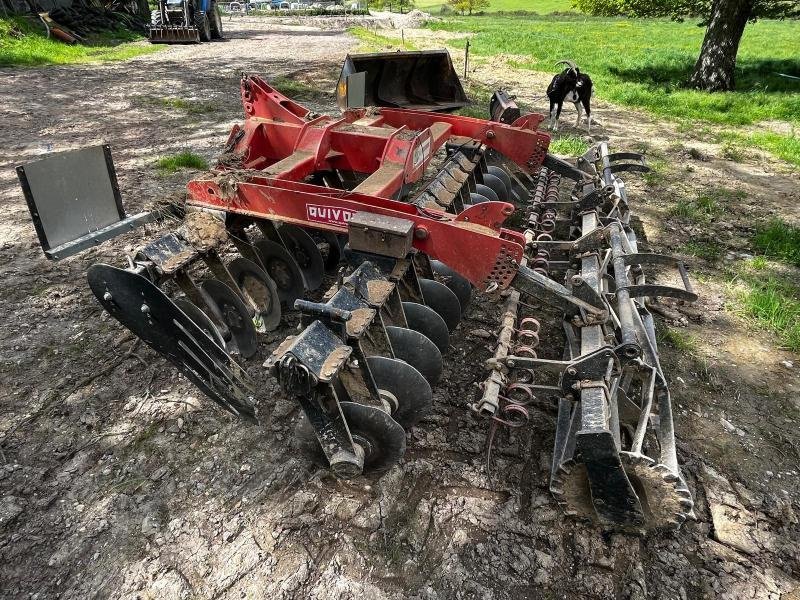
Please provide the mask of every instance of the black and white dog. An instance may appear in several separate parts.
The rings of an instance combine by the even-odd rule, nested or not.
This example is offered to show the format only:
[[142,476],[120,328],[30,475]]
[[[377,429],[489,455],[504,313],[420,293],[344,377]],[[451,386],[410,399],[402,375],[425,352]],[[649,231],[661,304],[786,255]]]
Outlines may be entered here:
[[564,101],[570,101],[575,105],[578,115],[575,127],[579,126],[582,115],[582,109],[585,109],[587,118],[587,133],[590,133],[592,120],[590,102],[593,91],[593,85],[589,76],[581,72],[573,61],[563,60],[555,64],[564,64],[568,65],[562,72],[555,75],[547,89],[547,95],[550,101],[550,115],[549,128],[556,132],[558,128],[558,124]]

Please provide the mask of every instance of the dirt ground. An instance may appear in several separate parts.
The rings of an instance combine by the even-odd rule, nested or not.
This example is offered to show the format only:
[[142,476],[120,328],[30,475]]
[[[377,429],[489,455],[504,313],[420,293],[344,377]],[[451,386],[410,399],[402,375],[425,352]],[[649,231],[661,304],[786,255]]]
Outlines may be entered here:
[[[291,314],[245,366],[258,381],[261,426],[245,426],[214,407],[166,363],[104,314],[84,283],[86,270],[94,262],[117,264],[160,226],[152,226],[59,263],[47,262],[40,250],[12,167],[42,153],[110,142],[126,207],[132,213],[180,191],[192,173],[160,176],[153,167],[155,157],[189,148],[211,159],[220,151],[230,127],[242,117],[237,83],[242,70],[271,77],[288,74],[332,91],[339,63],[356,42],[342,31],[226,19],[229,41],[170,49],[121,64],[0,70],[0,193],[7,199],[0,220],[0,387],[0,595],[5,598],[367,598],[371,599],[704,598],[800,598],[800,456],[798,436],[800,357],[779,349],[775,337],[753,330],[730,310],[722,265],[691,259],[700,301],[694,309],[673,306],[671,316],[694,337],[691,349],[663,345],[662,352],[672,387],[680,459],[696,501],[697,519],[677,532],[640,537],[606,533],[565,519],[546,490],[555,417],[552,407],[537,404],[528,427],[498,434],[490,473],[485,468],[486,422],[474,419],[466,406],[492,347],[481,330],[492,329],[497,305],[478,297],[452,339],[441,384],[435,389],[433,413],[409,433],[406,458],[383,477],[338,481],[289,450],[297,407],[283,398],[260,364],[298,322]],[[595,140],[608,138],[616,149],[643,148],[666,159],[667,173],[656,183],[629,176],[630,195],[652,251],[679,251],[688,240],[714,236],[729,249],[723,264],[747,253],[753,217],[774,213],[798,222],[798,174],[756,153],[737,163],[721,158],[719,147],[643,114],[597,102]],[[668,219],[666,209],[677,199],[719,184],[746,192],[746,199],[717,222],[714,232]],[[474,77],[510,88],[534,106],[546,83],[542,77],[513,71],[496,62],[477,63]],[[323,111],[331,96],[319,96],[312,108]],[[166,106],[164,98],[184,98],[182,108]]]

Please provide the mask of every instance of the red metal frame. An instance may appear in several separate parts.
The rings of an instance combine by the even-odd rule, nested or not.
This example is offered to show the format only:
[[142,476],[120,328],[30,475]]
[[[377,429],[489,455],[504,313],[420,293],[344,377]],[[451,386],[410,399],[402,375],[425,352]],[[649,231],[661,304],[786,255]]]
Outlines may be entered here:
[[[524,236],[501,227],[503,222],[514,210],[514,205],[503,202],[488,202],[473,206],[456,216],[438,210],[424,209],[396,199],[407,185],[419,181],[434,154],[447,142],[463,143],[475,140],[494,149],[531,174],[538,173],[551,137],[535,129],[544,118],[540,115],[527,115],[511,125],[460,116],[398,109],[362,109],[346,111],[340,119],[316,115],[278,92],[258,77],[245,76],[241,88],[246,118],[243,127],[235,126],[228,140],[228,150],[241,161],[241,170],[220,166],[218,175],[188,183],[189,204],[251,216],[344,233],[350,216],[359,211],[407,219],[414,223],[414,247],[443,262],[481,288],[495,282],[504,288],[510,285],[523,254]],[[350,171],[367,175],[353,190],[338,190],[304,182],[311,174],[332,170]]]

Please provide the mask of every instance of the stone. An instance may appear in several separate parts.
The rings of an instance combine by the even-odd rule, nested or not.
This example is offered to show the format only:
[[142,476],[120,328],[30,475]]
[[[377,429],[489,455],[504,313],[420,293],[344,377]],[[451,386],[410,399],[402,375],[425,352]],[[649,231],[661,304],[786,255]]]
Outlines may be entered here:
[[703,469],[703,483],[705,488],[712,519],[713,529],[713,538],[720,543],[747,554],[756,554],[759,550],[759,546],[750,532],[755,528],[756,521],[752,513],[745,508],[738,499],[728,480],[706,464]]
[[20,499],[12,495],[8,495],[0,499],[0,527],[4,527],[18,517],[23,511],[21,504]]
[[474,329],[469,332],[470,336],[478,337],[484,339],[490,339],[496,336],[492,333],[484,329]]

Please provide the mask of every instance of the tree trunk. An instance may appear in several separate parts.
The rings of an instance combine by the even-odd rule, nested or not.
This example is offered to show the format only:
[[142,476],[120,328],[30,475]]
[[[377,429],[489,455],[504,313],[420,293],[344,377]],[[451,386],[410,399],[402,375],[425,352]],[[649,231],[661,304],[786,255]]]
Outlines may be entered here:
[[734,89],[735,81],[735,67],[738,50],[745,27],[752,13],[753,0],[714,0],[700,55],[696,63],[689,83],[694,87],[708,91],[726,91]]

